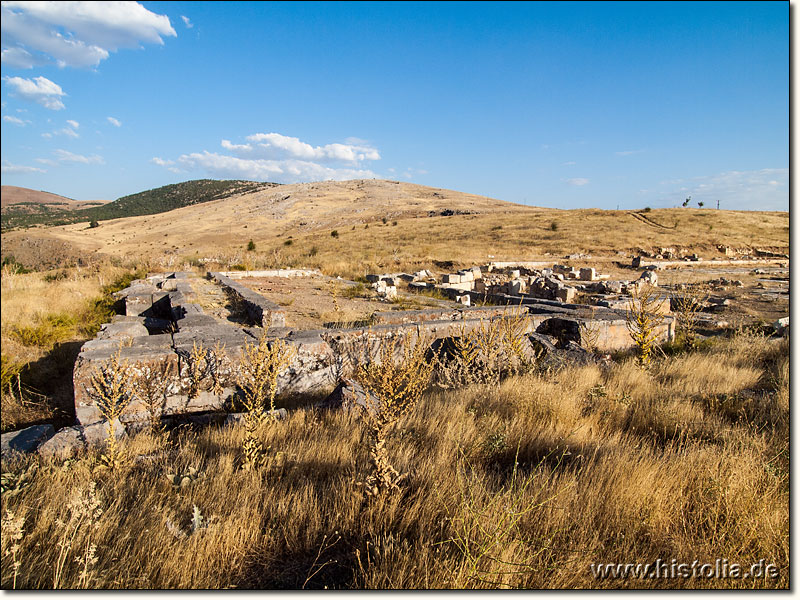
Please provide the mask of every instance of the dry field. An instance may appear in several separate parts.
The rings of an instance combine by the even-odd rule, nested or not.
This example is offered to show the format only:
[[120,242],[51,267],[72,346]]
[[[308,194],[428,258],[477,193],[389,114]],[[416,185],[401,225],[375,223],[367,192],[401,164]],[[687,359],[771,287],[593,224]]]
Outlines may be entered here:
[[[371,473],[370,430],[359,414],[298,408],[285,420],[230,427],[181,428],[133,436],[120,444],[124,459],[108,468],[106,449],[98,448],[68,461],[27,457],[3,462],[2,588],[54,588],[789,588],[789,339],[766,337],[756,328],[739,326],[694,348],[669,344],[645,370],[630,356],[620,355],[607,367],[589,366],[550,371],[540,369],[454,390],[426,386],[418,403],[390,429],[385,448],[393,467],[407,476],[397,490],[366,498],[357,484]],[[431,268],[440,271],[495,260],[561,260],[565,254],[584,252],[607,273],[630,259],[619,255],[666,246],[690,249],[707,258],[719,255],[716,245],[789,251],[788,214],[682,209],[649,211],[648,219],[675,228],[667,230],[620,211],[534,209],[459,193],[403,184],[368,181],[297,185],[152,216],[108,222],[4,233],[3,256],[46,247],[45,239],[66,243],[79,255],[99,257],[87,266],[17,274],[5,266],[2,277],[3,431],[43,421],[63,426],[71,422],[71,369],[78,349],[112,313],[110,292],[148,271],[279,266],[317,267],[327,275],[355,278],[366,273]],[[774,563],[779,577],[745,578],[596,579],[590,569],[598,563],[650,563],[657,559],[689,563]],[[754,296],[759,277],[742,275],[746,293],[728,309],[756,319],[775,316]],[[258,440],[268,460],[259,468],[241,469],[249,441]],[[301,318],[326,319],[331,293],[311,316],[301,300],[283,299]],[[719,276],[666,270],[658,276],[671,283]],[[347,298],[343,287],[337,300],[357,313],[362,298]],[[783,273],[760,277],[781,288]],[[444,208],[474,213],[427,216]]]
[[[88,223],[14,231],[3,235],[3,256],[13,255],[20,262],[33,265],[52,262],[54,252],[71,258],[101,256],[160,262],[167,268],[207,257],[222,265],[242,264],[248,267],[303,266],[320,268],[327,274],[352,278],[374,270],[424,268],[451,261],[461,265],[482,264],[490,260],[532,260],[581,253],[608,258],[661,247],[684,248],[708,258],[721,256],[716,246],[771,249],[788,253],[789,213],[719,211],[711,209],[658,209],[646,213],[649,222],[628,212],[593,209],[567,211],[529,207],[468,194],[405,183],[368,180],[287,185],[154,215],[105,221],[97,228],[88,228]],[[441,217],[442,211],[471,212]],[[252,239],[255,251],[245,250]]]

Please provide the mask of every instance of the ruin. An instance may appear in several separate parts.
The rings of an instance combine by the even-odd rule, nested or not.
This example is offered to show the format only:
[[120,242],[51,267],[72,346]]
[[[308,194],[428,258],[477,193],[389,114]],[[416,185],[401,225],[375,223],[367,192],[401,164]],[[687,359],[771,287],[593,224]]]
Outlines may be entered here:
[[[236,393],[235,374],[244,346],[257,344],[263,334],[270,340],[282,339],[296,348],[292,364],[277,381],[279,394],[301,394],[333,389],[342,375],[345,350],[355,341],[396,334],[424,337],[433,341],[456,337],[488,320],[523,314],[526,334],[547,338],[556,348],[580,343],[589,330],[599,351],[624,350],[632,345],[621,303],[571,304],[577,289],[564,284],[564,268],[554,265],[552,269],[498,268],[492,264],[442,276],[442,284],[430,270],[410,274],[369,275],[366,279],[374,293],[367,298],[353,297],[352,290],[370,289],[362,283],[327,277],[317,271],[300,269],[261,271],[210,272],[206,278],[183,272],[150,275],[118,293],[121,314],[103,327],[95,339],[84,344],[74,367],[75,408],[78,425],[85,428],[101,421],[102,417],[91,394],[90,377],[115,354],[135,371],[169,364],[177,377],[167,393],[164,417],[211,414],[224,415],[234,410]],[[326,321],[319,312],[304,305],[302,295],[335,305],[346,302],[367,312],[347,321]],[[193,355],[201,348],[214,364],[215,391],[205,387],[190,393]],[[120,418],[123,425],[135,427],[147,420],[146,408],[134,399]],[[567,271],[567,277],[588,285],[603,281],[592,268]],[[668,341],[674,337],[674,319],[667,315],[658,327],[659,340]],[[289,298],[292,286],[305,290]],[[340,287],[339,300],[331,285]]]

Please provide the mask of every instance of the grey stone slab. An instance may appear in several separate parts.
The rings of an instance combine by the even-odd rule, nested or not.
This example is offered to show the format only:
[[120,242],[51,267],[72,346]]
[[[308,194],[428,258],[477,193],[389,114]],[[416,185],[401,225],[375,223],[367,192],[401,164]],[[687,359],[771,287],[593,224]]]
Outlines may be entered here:
[[[108,422],[104,420],[82,427],[82,433],[87,445],[92,446],[100,445],[106,442],[108,438]],[[123,422],[122,424],[117,418],[114,422],[115,428],[115,438],[120,439],[125,435],[126,431]]]
[[81,427],[75,426],[60,429],[55,435],[45,442],[38,448],[38,452],[41,456],[62,459],[70,458],[86,447],[86,443],[83,436]]
[[24,453],[30,453],[35,451],[41,444],[54,435],[55,431],[52,425],[48,424],[36,425],[17,431],[5,433],[0,436],[0,454],[5,457],[10,455],[15,452]]

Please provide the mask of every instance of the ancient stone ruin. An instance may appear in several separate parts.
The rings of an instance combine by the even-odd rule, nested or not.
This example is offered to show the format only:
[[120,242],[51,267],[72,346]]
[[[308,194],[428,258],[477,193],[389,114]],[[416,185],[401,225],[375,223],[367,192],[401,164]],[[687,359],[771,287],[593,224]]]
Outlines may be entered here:
[[[631,347],[624,313],[613,306],[571,304],[575,291],[563,284],[565,278],[584,282],[601,281],[593,269],[571,270],[558,266],[538,272],[523,267],[504,271],[490,266],[443,275],[444,284],[435,284],[433,272],[367,276],[381,301],[390,303],[397,298],[399,287],[407,287],[404,297],[434,289],[462,302],[433,299],[434,307],[410,310],[375,310],[367,323],[354,327],[327,324],[316,328],[296,327],[287,314],[288,309],[256,292],[248,282],[299,279],[334,282],[343,286],[358,286],[356,282],[333,280],[311,270],[209,273],[206,279],[187,273],[156,274],[135,282],[118,294],[123,314],[102,328],[97,338],[84,344],[74,368],[75,407],[78,424],[85,428],[102,420],[91,390],[90,377],[115,354],[135,371],[164,368],[175,374],[163,412],[166,417],[206,414],[224,414],[233,410],[236,388],[234,375],[246,344],[256,344],[263,334],[270,339],[282,339],[296,348],[295,359],[279,380],[279,393],[307,394],[334,387],[342,373],[345,350],[356,340],[405,333],[434,341],[454,337],[487,321],[522,312],[527,334],[545,336],[557,347],[581,343],[587,331],[591,331],[597,348],[603,352]],[[236,309],[225,318],[209,314],[202,306],[213,292]],[[147,421],[147,410],[134,400],[120,419],[129,427]],[[192,390],[193,362],[204,360],[204,380]],[[662,341],[673,337],[674,321],[667,315],[658,330]]]

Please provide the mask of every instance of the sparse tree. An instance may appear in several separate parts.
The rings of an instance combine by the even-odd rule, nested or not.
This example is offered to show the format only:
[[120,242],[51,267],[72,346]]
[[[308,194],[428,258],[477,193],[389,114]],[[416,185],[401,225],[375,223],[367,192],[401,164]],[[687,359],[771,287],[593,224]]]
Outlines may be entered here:
[[699,208],[702,208],[704,206],[704,202],[702,201],[698,201],[698,203],[697,203]]

